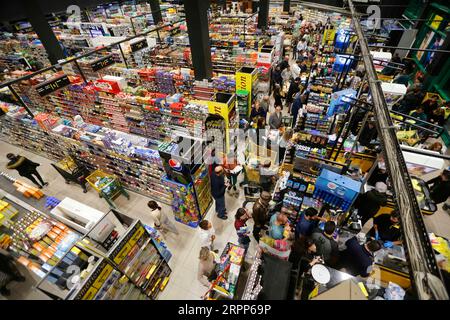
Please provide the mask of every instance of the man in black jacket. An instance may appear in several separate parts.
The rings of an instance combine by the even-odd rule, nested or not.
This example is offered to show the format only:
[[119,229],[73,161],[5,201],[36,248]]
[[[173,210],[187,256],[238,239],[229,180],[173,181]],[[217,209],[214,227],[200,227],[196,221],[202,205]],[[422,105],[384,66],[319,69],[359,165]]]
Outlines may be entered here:
[[225,201],[225,193],[226,189],[224,175],[224,171],[222,166],[216,166],[211,176],[211,192],[212,196],[215,200],[215,207],[218,217],[224,220],[228,219],[227,215]]
[[358,238],[354,237],[348,240],[347,240],[345,244],[346,248],[341,254],[342,265],[350,275],[357,276],[368,277],[371,273],[373,269],[374,257],[374,253],[381,249],[382,246],[380,242],[375,240],[371,240],[362,245],[359,244],[357,239]]
[[361,224],[362,228],[368,220],[369,221],[379,210],[382,206],[386,205],[387,201],[387,194],[386,196],[387,186],[382,182],[376,182],[375,188],[363,194],[360,194],[355,203],[355,208],[358,209],[358,215],[361,216]]
[[450,170],[446,169],[445,169],[440,176],[437,177],[427,182],[427,184],[430,188],[430,196],[433,201],[437,204],[441,203],[446,201],[450,195]]
[[[18,171],[19,175],[27,178],[40,188],[44,186],[48,185],[48,182],[44,182],[42,178],[36,168],[40,165],[32,161],[25,157],[9,153],[6,157],[10,160],[6,167],[9,169],[14,169]],[[39,182],[34,178],[36,177],[39,181]]]

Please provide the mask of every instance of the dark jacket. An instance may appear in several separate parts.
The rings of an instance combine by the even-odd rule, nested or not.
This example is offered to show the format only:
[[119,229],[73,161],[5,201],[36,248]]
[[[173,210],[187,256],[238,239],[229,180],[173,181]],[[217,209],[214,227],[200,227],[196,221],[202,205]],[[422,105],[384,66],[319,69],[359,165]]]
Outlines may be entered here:
[[450,181],[444,181],[439,175],[437,178],[433,179],[426,183],[430,186],[431,184],[432,186],[430,189],[430,196],[433,201],[437,204],[441,203],[446,201],[450,195]]
[[351,275],[358,276],[367,277],[371,273],[374,259],[373,254],[366,249],[364,245],[360,245],[355,236],[345,242],[346,248],[342,253],[343,266],[348,270]]
[[267,113],[261,106],[257,111],[256,108],[252,108],[251,110],[250,119],[252,120],[257,117],[261,117],[265,119],[266,119]]
[[296,238],[303,237],[301,236],[307,237],[311,236],[312,233],[317,226],[317,220],[310,220],[312,219],[307,220],[304,213],[302,213],[296,225],[295,232],[295,234]]
[[293,101],[293,97],[296,93],[300,91],[299,84],[292,80],[289,87],[286,99],[287,102],[291,102]]
[[362,217],[363,221],[367,221],[375,215],[379,210],[381,206],[386,205],[387,201],[387,195],[379,192],[377,190],[373,189],[359,196],[355,205],[358,210],[358,214]]
[[279,65],[281,71],[282,71],[288,67],[289,67],[289,62],[285,60],[283,60]]
[[292,126],[295,127],[297,120],[299,110],[302,108],[302,100],[300,94],[296,99],[295,98],[291,107],[291,114],[293,118],[293,121]]
[[282,80],[281,71],[277,72],[279,71],[274,70],[272,76],[274,82],[280,84],[282,83]]
[[225,180],[223,174],[222,176],[218,176],[214,171],[211,176],[211,194],[215,199],[223,197],[225,193],[226,188],[225,185]]
[[[385,241],[396,241],[400,240],[401,236],[401,231],[399,225],[394,225],[391,221],[390,214],[382,214],[374,218],[373,224],[378,226],[377,227],[380,240]],[[375,229],[373,228],[369,231],[368,236],[375,237]]]
[[268,221],[268,214],[267,216],[269,205],[258,199],[254,204],[253,206],[252,215],[254,222],[255,226],[263,227]]
[[13,159],[7,164],[7,168],[10,169],[16,169],[21,176],[25,176],[36,171],[36,168],[40,165],[38,164],[33,162],[27,158],[22,156],[19,156],[14,159]]
[[377,130],[375,126],[373,128],[369,128],[369,127],[367,124],[363,129],[359,138],[359,143],[363,146],[369,146],[370,142],[371,141],[377,138]]

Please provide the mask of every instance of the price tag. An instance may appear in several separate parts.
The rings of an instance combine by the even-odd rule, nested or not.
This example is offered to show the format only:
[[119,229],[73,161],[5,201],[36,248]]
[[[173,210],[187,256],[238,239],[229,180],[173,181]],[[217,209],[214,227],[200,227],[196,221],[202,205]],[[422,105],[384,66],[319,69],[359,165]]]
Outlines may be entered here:
[[57,90],[69,85],[71,83],[67,75],[64,75],[57,77],[44,82],[44,83],[40,84],[35,87],[40,96],[45,96]]
[[109,55],[101,58],[91,63],[91,67],[94,72],[102,69],[115,63],[113,56],[114,55]]
[[133,53],[142,49],[148,47],[148,44],[146,39],[143,39],[139,41],[131,44],[130,46]]

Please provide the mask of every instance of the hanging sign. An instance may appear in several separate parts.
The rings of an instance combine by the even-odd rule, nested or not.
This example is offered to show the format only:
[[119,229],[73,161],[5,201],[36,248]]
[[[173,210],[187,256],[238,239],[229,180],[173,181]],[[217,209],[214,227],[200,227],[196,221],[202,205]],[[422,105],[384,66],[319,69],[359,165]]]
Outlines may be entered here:
[[134,43],[130,44],[131,50],[133,53],[138,51],[149,46],[148,45],[146,38],[141,40]]
[[90,65],[93,71],[98,71],[102,69],[115,63],[113,56],[114,55],[109,55],[105,57],[103,57],[91,63]]
[[36,89],[40,96],[45,96],[51,93],[68,85],[71,83],[67,75],[66,76],[65,74],[58,77],[48,80],[43,83],[36,86]]

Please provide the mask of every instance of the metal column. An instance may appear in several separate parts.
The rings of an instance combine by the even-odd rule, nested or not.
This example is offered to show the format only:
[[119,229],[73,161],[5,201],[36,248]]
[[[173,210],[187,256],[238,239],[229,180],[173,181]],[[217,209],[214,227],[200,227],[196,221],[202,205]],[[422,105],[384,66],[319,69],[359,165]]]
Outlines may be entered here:
[[288,12],[289,14],[291,2],[290,0],[284,0],[283,5],[283,12]]
[[66,58],[62,48],[59,42],[55,36],[52,29],[48,23],[37,0],[22,0],[23,7],[25,11],[28,20],[31,24],[33,28],[34,32],[36,32],[46,51],[51,64],[57,64],[59,60]]
[[209,1],[201,0],[184,0],[184,8],[185,12],[192,59],[195,77],[196,80],[211,79],[212,75],[212,67],[208,20],[207,11],[209,7]]
[[268,25],[268,19],[270,3],[270,0],[260,0],[259,3],[258,22],[258,26],[257,24],[258,29],[262,29],[263,30],[267,29]]
[[404,236],[405,247],[410,265],[410,272],[419,300],[448,300],[449,296],[445,289],[422,216],[408,172],[405,160],[399,145],[386,102],[378,79],[364,34],[352,0],[348,0],[348,4],[351,11],[353,26],[357,34],[370,88],[375,113],[378,121],[376,123],[380,138],[386,163],[398,208],[401,216],[401,223]]
[[149,4],[150,4],[152,16],[153,16],[154,24],[157,25],[161,22],[163,21],[162,18],[161,8],[160,7],[159,0],[148,0]]

